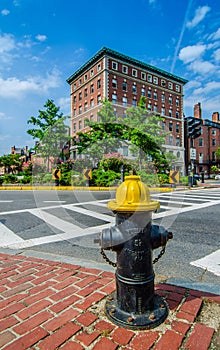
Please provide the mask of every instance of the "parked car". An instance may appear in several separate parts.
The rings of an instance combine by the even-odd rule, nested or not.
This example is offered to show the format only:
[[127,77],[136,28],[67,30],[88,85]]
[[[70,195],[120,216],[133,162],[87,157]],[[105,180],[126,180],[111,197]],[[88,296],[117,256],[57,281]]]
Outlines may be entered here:
[[220,173],[215,176],[215,180],[220,180]]

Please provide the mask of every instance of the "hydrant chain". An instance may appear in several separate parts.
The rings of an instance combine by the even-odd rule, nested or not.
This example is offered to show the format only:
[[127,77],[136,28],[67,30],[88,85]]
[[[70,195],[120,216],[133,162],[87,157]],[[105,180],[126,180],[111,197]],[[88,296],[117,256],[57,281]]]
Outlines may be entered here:
[[115,263],[110,260],[105,253],[103,248],[101,248],[101,252],[100,252],[104,260],[112,266],[115,267],[117,267],[117,263]]

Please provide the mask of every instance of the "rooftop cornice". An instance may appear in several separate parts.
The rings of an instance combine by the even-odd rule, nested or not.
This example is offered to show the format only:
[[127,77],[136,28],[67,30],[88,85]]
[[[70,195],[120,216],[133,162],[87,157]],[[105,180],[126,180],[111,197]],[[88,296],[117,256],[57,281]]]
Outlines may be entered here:
[[147,70],[150,72],[162,75],[168,78],[176,81],[180,83],[185,84],[189,81],[185,79],[158,68],[154,66],[145,63],[139,60],[130,57],[113,50],[106,47],[104,47],[100,50],[83,65],[72,74],[66,81],[70,84],[72,81],[83,73],[83,71],[87,69],[98,60],[106,55],[112,58],[118,59],[129,64],[134,65],[139,68]]

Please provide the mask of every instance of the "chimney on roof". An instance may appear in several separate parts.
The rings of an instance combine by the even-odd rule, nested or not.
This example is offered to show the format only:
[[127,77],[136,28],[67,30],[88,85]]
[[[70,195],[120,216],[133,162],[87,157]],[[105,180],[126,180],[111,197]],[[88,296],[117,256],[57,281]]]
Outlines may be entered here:
[[202,114],[201,105],[199,101],[198,103],[194,105],[194,117],[200,119],[202,118]]
[[220,123],[219,112],[213,112],[212,117],[212,121],[218,123]]

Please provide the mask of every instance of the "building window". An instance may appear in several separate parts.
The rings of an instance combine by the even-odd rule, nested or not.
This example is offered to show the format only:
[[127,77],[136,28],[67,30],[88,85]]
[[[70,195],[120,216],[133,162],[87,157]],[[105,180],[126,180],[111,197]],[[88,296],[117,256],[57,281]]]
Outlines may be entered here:
[[158,78],[154,76],[153,78],[153,82],[154,84],[158,84]]
[[147,75],[147,80],[148,82],[152,82],[152,75],[150,74]]
[[122,102],[124,106],[127,106],[127,97],[122,97]]
[[76,109],[73,110],[73,115],[76,116]]
[[148,103],[147,108],[148,111],[151,111],[152,108],[151,103]]
[[93,122],[94,120],[94,115],[90,115],[90,122]]
[[122,87],[123,91],[127,91],[127,83],[125,82],[123,82]]
[[172,147],[173,143],[173,136],[170,135],[169,138],[169,145],[171,145]]
[[94,86],[93,83],[90,87],[90,93],[94,93]]
[[164,129],[165,131],[166,126],[166,122],[164,121],[163,120],[161,126],[163,131]]
[[114,89],[117,88],[117,79],[112,79],[112,86]]
[[133,77],[137,77],[137,70],[136,69],[132,69],[132,75]]
[[169,104],[172,104],[172,96],[169,96]]
[[176,98],[176,106],[179,107],[179,100],[180,99]]
[[179,119],[179,113],[180,112],[176,111],[176,118]]
[[84,111],[87,111],[88,107],[88,105],[87,101],[84,105]]
[[161,102],[164,103],[165,103],[165,95],[163,93],[161,96]]
[[158,110],[157,104],[156,106],[155,104],[153,108],[154,112],[157,112]]
[[180,138],[176,138],[176,146],[180,146]]
[[97,103],[100,104],[101,102],[101,95],[98,95],[97,98]]
[[199,163],[203,163],[203,153],[199,153]]
[[132,101],[132,106],[136,107],[137,105],[137,101],[138,100],[134,99]]
[[161,86],[164,87],[166,86],[166,81],[162,79],[161,82]]
[[82,79],[79,79],[79,86],[82,85]]
[[173,89],[173,83],[169,82],[168,83],[168,87],[169,89]]
[[216,152],[213,151],[212,154],[212,161],[216,161]]
[[84,80],[85,81],[87,81],[88,77],[87,73],[86,75],[85,73]]
[[100,71],[101,70],[101,66],[100,62],[97,66],[97,71]]
[[157,100],[158,97],[157,92],[154,92],[154,100]]
[[172,109],[169,109],[169,117],[172,117]]
[[141,90],[141,95],[144,96],[146,95],[146,92],[144,86]]
[[75,105],[76,101],[76,96],[74,96],[73,98],[73,102]]
[[76,83],[73,84],[73,88],[75,91],[76,87]]
[[79,96],[79,101],[82,100],[82,93],[80,91]]
[[161,115],[164,116],[165,116],[165,108],[163,106],[161,109]]
[[79,114],[83,113],[82,112],[82,106],[79,106]]
[[216,130],[214,129],[212,129],[212,135],[216,135]]
[[83,121],[79,120],[79,130],[83,129],[82,128],[82,122]]
[[94,99],[91,99],[90,102],[90,106],[93,107],[94,105]]
[[101,88],[101,80],[100,78],[97,82],[97,89]]
[[113,103],[117,103],[117,95],[116,94],[112,94],[112,101]]
[[199,138],[198,143],[199,147],[203,147],[203,138]]
[[112,63],[112,69],[117,70],[118,70],[118,63],[114,61]]
[[142,72],[141,73],[141,78],[142,80],[146,80],[146,73]]
[[150,89],[148,89],[148,98],[151,98],[152,97],[152,93]]
[[136,93],[135,94],[137,93],[137,89],[136,85],[133,84],[132,89],[132,93]]
[[216,139],[212,139],[212,146],[216,146]]
[[173,131],[173,123],[171,122],[169,122],[169,131]]
[[94,72],[93,68],[90,72],[90,73],[91,78],[94,74]]
[[88,92],[87,87],[84,91],[84,97],[87,97],[88,96]]
[[180,128],[179,124],[176,124],[176,133],[180,133]]
[[73,126],[73,133],[76,133],[76,123],[74,123]]
[[180,92],[180,86],[178,85],[176,85],[176,91],[179,92]]
[[128,67],[124,65],[122,65],[122,71],[124,74],[128,74]]

